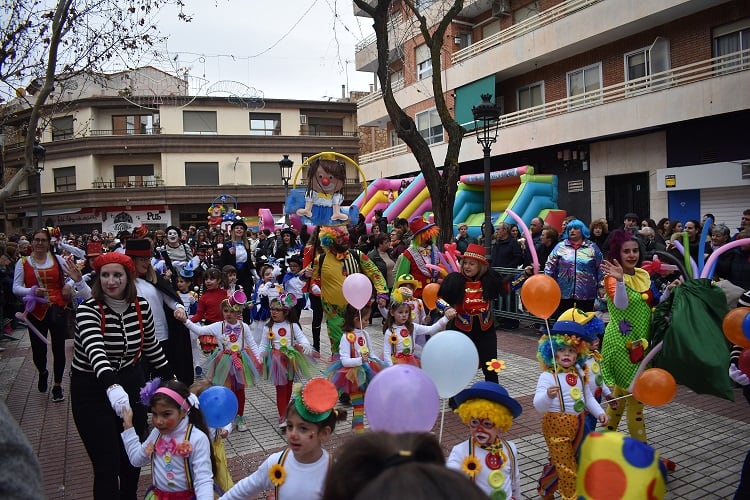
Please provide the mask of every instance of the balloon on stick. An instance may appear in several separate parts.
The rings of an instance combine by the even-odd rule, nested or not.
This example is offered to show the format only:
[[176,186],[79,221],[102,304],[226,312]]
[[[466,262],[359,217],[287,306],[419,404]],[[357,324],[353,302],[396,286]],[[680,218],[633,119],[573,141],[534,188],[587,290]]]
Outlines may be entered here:
[[524,281],[521,290],[521,297],[525,308],[534,315],[540,318],[547,319],[556,311],[561,299],[561,292],[558,284],[553,278],[545,274],[535,274]]
[[342,288],[342,292],[344,297],[350,305],[357,309],[361,309],[369,302],[372,292],[372,285],[368,277],[361,273],[352,273],[345,278]]
[[725,316],[722,323],[722,329],[726,338],[733,344],[746,348],[750,347],[750,336],[746,335],[743,327],[746,323],[750,329],[750,307],[739,307],[729,311]]
[[238,408],[238,401],[236,396],[229,388],[222,386],[212,386],[203,391],[199,397],[200,409],[204,416],[206,423],[209,427],[218,428],[225,426],[233,420],[237,414]]
[[439,395],[443,398],[450,398],[465,388],[475,375],[478,367],[479,359],[478,352],[472,341],[463,333],[452,330],[446,330],[431,337],[422,350],[421,361],[422,368],[431,379],[437,389]]
[[436,387],[428,375],[421,369],[411,365],[401,364],[392,366],[381,371],[371,381],[365,394],[364,406],[369,425],[374,430],[394,433],[413,432],[428,432],[434,427],[438,414],[440,402]]
[[677,387],[675,379],[668,371],[658,368],[651,368],[644,371],[634,382],[632,394],[638,401],[651,406],[661,406],[670,402],[675,396],[677,391]]
[[422,299],[426,307],[430,310],[435,310],[438,297],[438,293],[440,285],[436,283],[430,283],[425,286],[422,291]]

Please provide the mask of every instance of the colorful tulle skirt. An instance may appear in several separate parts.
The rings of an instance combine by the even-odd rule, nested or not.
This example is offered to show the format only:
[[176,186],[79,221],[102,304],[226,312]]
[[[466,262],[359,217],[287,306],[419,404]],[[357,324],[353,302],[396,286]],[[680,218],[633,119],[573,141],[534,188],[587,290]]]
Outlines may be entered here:
[[420,359],[416,356],[412,354],[407,354],[399,353],[391,357],[393,364],[406,364],[422,368],[421,365]]
[[311,355],[309,356],[304,354],[297,348],[283,347],[279,349],[270,349],[265,352],[263,363],[263,375],[265,379],[270,379],[274,385],[278,386],[287,384],[288,382],[296,380],[300,381],[312,378],[316,364],[316,359]]
[[344,367],[340,360],[334,361],[326,370],[324,374],[338,389],[347,393],[359,392],[363,392],[377,373],[384,368],[383,362],[379,358],[370,357],[367,363],[353,367]]
[[233,382],[239,386],[252,386],[258,378],[262,367],[251,351],[247,348],[238,351],[224,350],[217,351],[214,355],[209,358],[206,363],[209,367],[209,378],[214,385],[225,385],[229,386],[227,382]]

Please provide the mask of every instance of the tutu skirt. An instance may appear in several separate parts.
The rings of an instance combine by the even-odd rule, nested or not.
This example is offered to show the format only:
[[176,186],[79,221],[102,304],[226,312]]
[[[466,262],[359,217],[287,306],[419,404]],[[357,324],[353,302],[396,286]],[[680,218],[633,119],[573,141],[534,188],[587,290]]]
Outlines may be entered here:
[[218,351],[207,360],[207,364],[210,368],[209,373],[209,377],[214,385],[229,385],[226,383],[232,381],[241,386],[253,386],[259,375],[261,367],[250,350],[246,348],[236,352],[229,350]]
[[343,366],[340,360],[334,361],[326,370],[324,374],[338,389],[348,393],[365,391],[372,379],[384,366],[382,361],[376,358],[370,357],[368,362],[358,366],[348,368]]
[[263,375],[265,379],[270,379],[275,386],[285,385],[291,381],[307,379],[312,378],[314,372],[316,361],[314,357],[305,355],[295,348],[283,347],[280,349],[271,349],[266,352],[263,362]]
[[392,357],[393,364],[406,364],[414,366],[421,368],[421,364],[420,359],[416,356],[412,354],[404,354],[400,353]]

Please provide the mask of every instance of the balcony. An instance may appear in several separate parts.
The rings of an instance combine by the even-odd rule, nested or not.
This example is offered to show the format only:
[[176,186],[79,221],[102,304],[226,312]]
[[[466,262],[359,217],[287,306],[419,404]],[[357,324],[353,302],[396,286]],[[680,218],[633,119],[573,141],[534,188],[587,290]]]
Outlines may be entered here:
[[156,135],[161,134],[161,127],[152,127],[148,128],[143,128],[136,130],[121,130],[103,129],[97,130],[95,129],[90,131],[90,136],[112,136],[135,135]]
[[157,178],[137,180],[130,180],[126,181],[118,180],[104,180],[100,178],[92,182],[92,189],[111,189],[134,188],[152,188],[164,186],[164,182],[162,178]]

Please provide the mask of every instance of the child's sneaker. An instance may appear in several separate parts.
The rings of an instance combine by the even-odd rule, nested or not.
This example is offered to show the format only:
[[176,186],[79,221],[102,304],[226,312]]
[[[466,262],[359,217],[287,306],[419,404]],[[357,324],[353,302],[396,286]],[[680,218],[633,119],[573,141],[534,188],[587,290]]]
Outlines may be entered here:
[[244,432],[248,431],[248,425],[245,416],[238,416],[237,420],[237,424],[236,426],[238,431],[240,432]]

